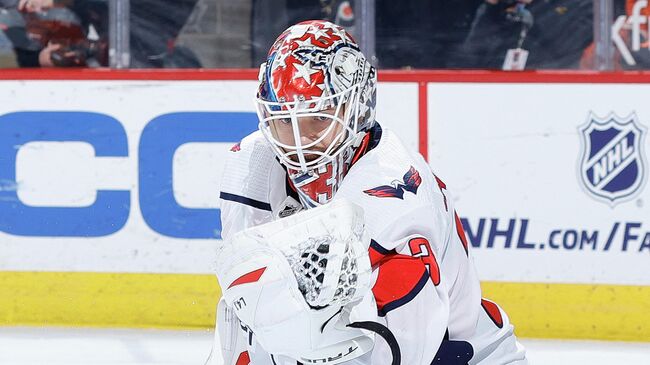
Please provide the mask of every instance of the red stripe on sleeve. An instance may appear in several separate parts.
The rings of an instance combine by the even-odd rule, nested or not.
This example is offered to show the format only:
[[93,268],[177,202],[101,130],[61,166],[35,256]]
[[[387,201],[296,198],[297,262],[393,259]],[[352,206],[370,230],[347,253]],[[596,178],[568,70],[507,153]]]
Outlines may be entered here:
[[503,326],[503,319],[499,307],[494,303],[486,299],[481,299],[481,305],[486,312],[490,318],[495,324],[497,327],[502,328]]
[[388,256],[379,252],[379,251],[372,247],[369,247],[369,250],[368,250],[371,263],[371,266],[374,268],[378,266],[382,260]]
[[390,255],[390,258],[380,263],[378,277],[376,282],[372,290],[375,297],[378,309],[381,312],[386,305],[392,302],[398,301],[406,296],[415,289],[420,280],[425,273],[426,269],[421,259],[399,254]]
[[456,226],[457,233],[462,243],[466,253],[468,256],[468,244],[467,240],[462,223],[456,211],[455,213],[454,211]]

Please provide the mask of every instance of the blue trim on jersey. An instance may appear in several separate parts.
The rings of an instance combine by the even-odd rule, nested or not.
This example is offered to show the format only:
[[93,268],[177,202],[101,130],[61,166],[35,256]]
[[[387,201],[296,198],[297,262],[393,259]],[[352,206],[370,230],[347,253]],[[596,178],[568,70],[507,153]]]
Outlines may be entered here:
[[256,208],[261,210],[272,211],[271,204],[263,202],[249,198],[238,195],[222,192],[221,191],[220,196],[221,199],[236,202]]
[[378,310],[378,315],[382,317],[386,316],[387,313],[402,306],[406,304],[416,297],[424,287],[429,279],[430,281],[430,276],[428,270],[425,270],[422,276],[416,285],[409,293],[402,297],[383,306],[382,310]]
[[474,355],[474,350],[472,346],[469,342],[461,340],[450,340],[449,335],[449,331],[447,328],[445,335],[431,364],[432,365],[467,365]]
[[370,246],[372,248],[378,252],[383,255],[387,255],[391,253],[392,251],[385,248],[378,243],[373,239],[371,239]]
[[375,122],[371,128],[370,128],[369,132],[371,136],[370,139],[366,153],[371,150],[375,148],[379,143],[381,139],[383,130],[379,122],[375,121]]

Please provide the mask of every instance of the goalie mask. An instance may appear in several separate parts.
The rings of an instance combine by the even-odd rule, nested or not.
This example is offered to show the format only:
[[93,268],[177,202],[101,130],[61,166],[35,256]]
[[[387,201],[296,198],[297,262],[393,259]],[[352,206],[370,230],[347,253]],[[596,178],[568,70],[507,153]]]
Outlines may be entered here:
[[326,21],[313,20],[296,24],[280,35],[271,48],[266,62],[261,65],[259,74],[260,84],[256,99],[260,130],[271,145],[280,162],[286,166],[290,178],[305,207],[313,207],[330,201],[349,168],[365,151],[369,137],[368,132],[375,121],[376,72],[361,52],[356,42],[343,28]]
[[363,223],[363,209],[342,199],[329,204],[240,232],[226,242],[217,262],[217,275],[224,290],[223,299],[235,312],[240,321],[252,330],[257,341],[267,352],[288,357],[304,363],[335,364],[351,360],[368,352],[373,348],[374,334],[350,325],[358,321],[376,320],[377,311],[372,292],[370,259],[367,252],[370,239]]

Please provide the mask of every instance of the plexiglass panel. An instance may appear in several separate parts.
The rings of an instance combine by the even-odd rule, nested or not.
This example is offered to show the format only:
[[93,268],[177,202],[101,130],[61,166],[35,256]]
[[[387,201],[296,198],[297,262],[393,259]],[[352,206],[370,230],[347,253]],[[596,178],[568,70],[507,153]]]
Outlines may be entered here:
[[523,69],[612,70],[647,69],[650,65],[650,44],[648,37],[650,8],[647,0],[464,0],[442,1],[420,0],[66,0],[0,0],[0,67],[98,67],[165,68],[254,68],[264,61],[268,49],[278,35],[289,26],[303,20],[326,19],[345,27],[357,40],[369,58],[380,68],[397,69],[464,69],[519,70]]

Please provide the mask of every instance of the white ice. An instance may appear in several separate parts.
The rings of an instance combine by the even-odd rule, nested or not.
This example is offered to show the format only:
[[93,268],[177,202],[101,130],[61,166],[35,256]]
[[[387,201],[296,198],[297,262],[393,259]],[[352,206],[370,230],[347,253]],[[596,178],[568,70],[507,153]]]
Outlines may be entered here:
[[[211,350],[213,342],[213,331],[108,330],[97,329],[21,328],[0,328],[0,364],[5,365],[168,365],[203,365]],[[527,347],[530,363],[534,365],[574,365],[579,364],[602,365],[624,364],[629,365],[650,365],[650,343],[635,343],[588,341],[558,341],[522,339],[522,343]]]

